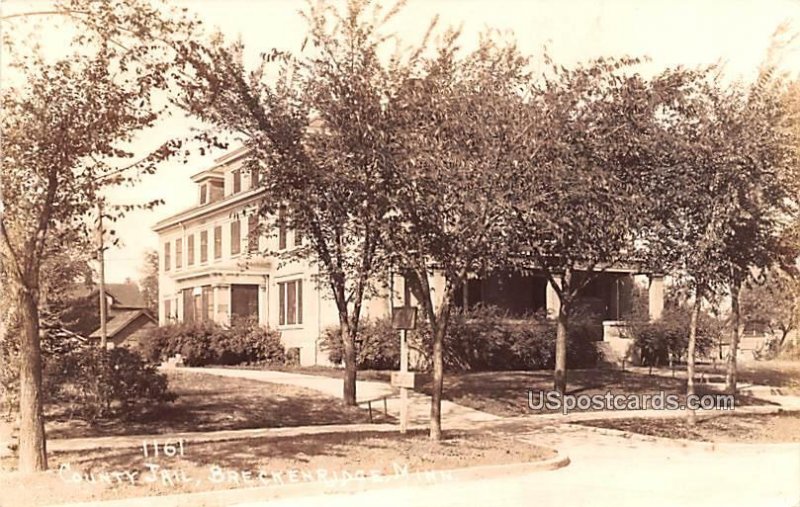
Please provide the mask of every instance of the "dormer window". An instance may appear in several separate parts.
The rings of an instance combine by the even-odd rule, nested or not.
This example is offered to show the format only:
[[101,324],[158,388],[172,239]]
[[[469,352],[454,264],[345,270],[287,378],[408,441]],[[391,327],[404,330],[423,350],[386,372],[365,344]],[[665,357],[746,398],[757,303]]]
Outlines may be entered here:
[[208,188],[206,184],[205,183],[200,185],[200,205],[205,205],[208,201]]
[[232,193],[239,193],[241,190],[241,173],[239,169],[232,171],[233,183],[233,188]]

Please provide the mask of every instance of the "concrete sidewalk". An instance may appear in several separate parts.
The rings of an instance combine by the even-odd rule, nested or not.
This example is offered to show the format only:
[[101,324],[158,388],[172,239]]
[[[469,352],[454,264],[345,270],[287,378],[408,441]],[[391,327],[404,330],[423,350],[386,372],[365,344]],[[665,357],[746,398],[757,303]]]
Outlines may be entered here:
[[[341,398],[343,382],[340,378],[263,370],[254,370],[223,368],[205,368],[183,367],[179,370],[184,371],[238,378],[244,378],[264,382],[292,385],[315,390],[336,398]],[[362,408],[366,408],[369,401],[374,401],[372,405],[373,410],[384,411],[384,405],[381,399],[385,397],[387,414],[398,419],[400,412],[400,400],[398,392],[385,382],[356,380],[357,401]],[[460,405],[443,399],[441,408],[443,424],[454,426],[465,424],[496,421],[501,417]],[[430,396],[415,392],[409,392],[409,424],[426,425],[430,419]]]

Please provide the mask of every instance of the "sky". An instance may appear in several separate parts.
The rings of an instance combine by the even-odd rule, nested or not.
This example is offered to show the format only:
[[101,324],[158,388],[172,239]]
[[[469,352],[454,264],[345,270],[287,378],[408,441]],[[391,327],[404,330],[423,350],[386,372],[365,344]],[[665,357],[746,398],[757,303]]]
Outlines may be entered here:
[[[545,46],[556,63],[567,66],[593,58],[625,55],[650,58],[643,72],[654,71],[670,66],[693,66],[722,63],[729,79],[751,79],[766,56],[774,33],[780,24],[796,20],[791,30],[800,32],[800,0],[480,0],[410,0],[389,28],[408,43],[419,42],[433,16],[440,15],[440,25],[462,26],[461,44],[467,49],[475,44],[480,33],[490,28],[513,32],[521,50],[535,56],[541,55]],[[195,157],[187,164],[166,162],[155,175],[144,177],[137,186],[114,189],[106,195],[112,203],[125,204],[161,199],[166,202],[151,211],[133,212],[114,226],[122,244],[106,252],[106,277],[111,283],[140,278],[145,249],[157,247],[157,235],[150,229],[155,222],[196,204],[196,188],[188,177],[211,166],[220,152]],[[305,36],[305,21],[297,14],[304,2],[296,0],[180,0],[175,3],[195,12],[207,25],[216,26],[227,36],[241,38],[251,55],[276,49],[298,51]],[[182,118],[172,118],[153,132],[153,139],[141,139],[143,147],[166,135],[180,135],[188,131],[190,123]],[[796,76],[800,70],[800,43],[781,53],[781,66]],[[7,7],[16,11],[41,3],[4,0]]]

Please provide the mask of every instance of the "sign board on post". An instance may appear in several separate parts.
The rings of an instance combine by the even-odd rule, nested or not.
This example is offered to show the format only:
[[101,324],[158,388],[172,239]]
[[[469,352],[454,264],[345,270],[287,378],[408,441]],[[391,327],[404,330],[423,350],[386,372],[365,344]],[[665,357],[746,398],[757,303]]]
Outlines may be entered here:
[[394,329],[401,330],[412,330],[416,328],[417,307],[404,306],[402,307],[394,307],[392,314],[392,324]]
[[400,388],[400,433],[406,433],[408,424],[408,388],[415,388],[415,374],[408,372],[408,354],[407,331],[415,329],[416,325],[417,308],[407,305],[400,307],[393,307],[392,316],[392,322],[394,329],[400,330],[400,343],[401,347],[400,366],[400,371],[392,373],[392,385]]

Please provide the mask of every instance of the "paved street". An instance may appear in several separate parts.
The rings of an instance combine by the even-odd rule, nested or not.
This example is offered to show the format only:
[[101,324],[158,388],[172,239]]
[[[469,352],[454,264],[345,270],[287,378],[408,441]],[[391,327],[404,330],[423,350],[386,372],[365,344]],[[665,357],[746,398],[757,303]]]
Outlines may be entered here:
[[754,507],[769,506],[795,507],[800,504],[800,445],[771,445],[746,447],[736,444],[712,451],[694,446],[687,447],[604,435],[575,427],[559,435],[543,430],[532,435],[532,441],[553,446],[569,455],[573,463],[566,467],[552,472],[540,472],[523,476],[465,482],[446,482],[420,487],[375,490],[358,494],[286,499],[282,501],[240,504],[236,507],[319,506],[332,507],[434,505],[438,507],[485,505],[509,507],[520,506],[579,506],[650,507],[683,505],[696,506]]

